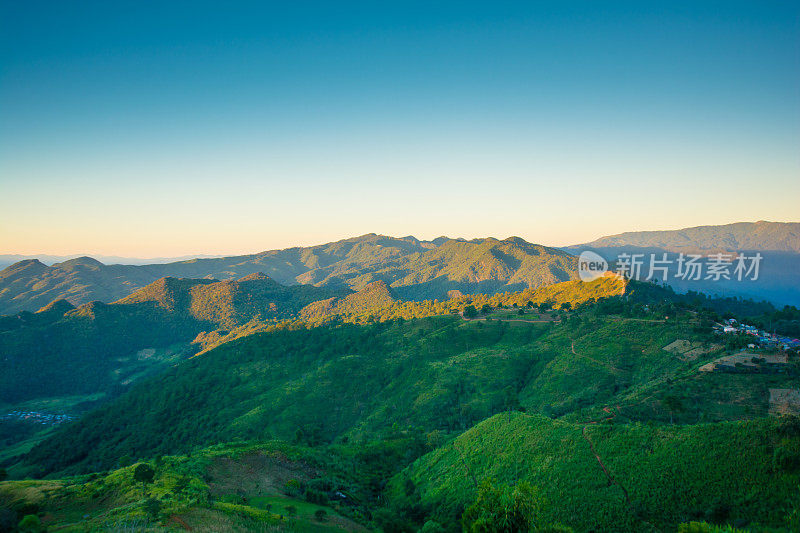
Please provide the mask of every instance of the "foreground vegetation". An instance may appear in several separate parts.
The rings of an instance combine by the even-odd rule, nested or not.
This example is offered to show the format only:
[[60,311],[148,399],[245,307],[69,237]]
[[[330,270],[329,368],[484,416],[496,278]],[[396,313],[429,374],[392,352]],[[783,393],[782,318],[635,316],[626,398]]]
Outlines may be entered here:
[[[180,530],[211,531],[358,531],[376,528],[386,531],[608,531],[734,531],[724,524],[734,524],[738,531],[794,531],[800,523],[800,420],[793,417],[696,425],[615,424],[613,420],[570,423],[516,411],[494,416],[432,450],[393,475],[387,469],[380,478],[383,497],[377,501],[370,496],[369,469],[392,455],[385,443],[300,446],[279,441],[218,445],[181,456],[159,456],[133,464],[128,456],[120,459],[125,466],[101,472],[49,480],[8,481],[0,484],[0,524],[9,530],[34,531],[36,525],[66,531],[157,531]],[[395,453],[410,443],[406,435],[393,435]]]
[[227,444],[199,450],[189,456],[159,456],[148,462],[140,462],[93,474],[45,481],[8,481],[0,484],[0,528],[11,531],[19,524],[21,530],[57,529],[61,531],[155,531],[175,530],[214,531],[256,531],[279,530],[306,531],[361,531],[365,528],[353,520],[360,517],[358,509],[348,499],[348,471],[336,470],[338,465],[325,454],[311,449],[278,442]]

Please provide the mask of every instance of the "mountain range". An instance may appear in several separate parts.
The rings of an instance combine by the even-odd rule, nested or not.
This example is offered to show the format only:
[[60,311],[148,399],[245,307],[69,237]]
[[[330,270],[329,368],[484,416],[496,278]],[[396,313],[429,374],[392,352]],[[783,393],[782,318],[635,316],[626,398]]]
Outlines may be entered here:
[[531,288],[577,278],[577,261],[574,256],[585,250],[594,250],[611,262],[622,253],[672,254],[673,259],[680,253],[758,252],[763,255],[759,279],[746,283],[710,283],[703,279],[688,283],[673,276],[670,282],[677,290],[695,290],[723,296],[740,296],[771,301],[779,305],[800,305],[800,223],[784,223],[760,221],[662,231],[629,232],[559,249],[533,244],[517,237],[500,240],[493,238],[467,240],[442,237],[428,241],[419,240],[411,236],[399,238],[370,234],[315,246],[266,251],[250,255],[194,259],[162,263],[128,265],[103,263],[90,257],[79,257],[48,265],[37,259],[21,260],[0,271],[0,315],[36,310],[55,300],[63,299],[76,306],[93,301],[114,302],[163,277],[234,280],[260,271],[282,285],[307,285],[358,291],[378,279],[393,289],[398,298],[408,300],[445,299],[454,291],[491,294],[497,291]]
[[463,240],[442,238],[431,241],[420,241],[412,237],[398,238],[369,234],[363,236],[317,246],[268,251],[250,255],[222,258],[198,259],[162,264],[140,265],[107,265],[86,256],[48,266],[35,259],[20,261],[0,272],[0,315],[23,311],[33,311],[57,299],[64,299],[76,306],[95,300],[107,302],[118,300],[160,278],[167,277],[230,280],[261,272],[283,285],[301,284],[358,291],[374,281],[382,281],[393,288],[401,298],[412,300],[446,298],[449,291],[490,293],[500,290],[518,290],[577,278],[577,260],[564,251],[529,243],[519,238]]

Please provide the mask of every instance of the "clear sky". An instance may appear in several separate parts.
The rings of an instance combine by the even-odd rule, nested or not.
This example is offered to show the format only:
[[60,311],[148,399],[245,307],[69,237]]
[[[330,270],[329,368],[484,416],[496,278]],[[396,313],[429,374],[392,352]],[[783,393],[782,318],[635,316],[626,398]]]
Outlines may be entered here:
[[663,229],[751,220],[800,221],[800,4],[796,2],[367,2],[49,2],[0,0],[0,253],[90,253],[141,256],[251,252],[294,245],[318,243],[371,232],[403,236],[517,236],[548,245],[572,244],[627,230]]

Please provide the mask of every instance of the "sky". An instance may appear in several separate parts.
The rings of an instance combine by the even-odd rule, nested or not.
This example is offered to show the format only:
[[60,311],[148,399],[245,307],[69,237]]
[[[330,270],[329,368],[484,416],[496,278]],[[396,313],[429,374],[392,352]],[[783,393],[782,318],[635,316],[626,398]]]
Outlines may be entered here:
[[372,232],[397,236],[518,237],[546,245],[578,244],[613,233],[759,220],[799,221],[800,205],[800,5],[796,2],[361,2],[18,2],[0,0],[0,253],[100,254],[136,257],[239,253],[320,243]]

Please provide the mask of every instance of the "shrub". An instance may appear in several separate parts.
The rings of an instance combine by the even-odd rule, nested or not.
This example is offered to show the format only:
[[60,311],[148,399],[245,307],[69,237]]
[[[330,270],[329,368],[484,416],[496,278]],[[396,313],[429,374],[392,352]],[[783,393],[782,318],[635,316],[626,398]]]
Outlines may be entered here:
[[485,480],[480,487],[478,496],[474,503],[466,509],[462,516],[462,524],[465,531],[472,533],[489,533],[498,532],[511,533],[531,531],[535,526],[535,520],[538,509],[538,501],[530,485],[526,483],[521,483],[514,487],[506,486],[494,486]]
[[161,502],[156,498],[152,497],[145,500],[144,508],[147,514],[153,518],[157,518],[161,509]]
[[318,504],[324,504],[328,502],[328,498],[327,494],[321,491],[316,490],[309,488],[305,490],[305,498],[307,502]]
[[420,533],[445,533],[445,530],[442,525],[437,522],[433,520],[427,520],[423,526],[420,530]]
[[773,455],[773,463],[775,470],[791,472],[797,470],[800,466],[800,451],[788,447],[784,445],[776,448]]
[[36,533],[44,531],[40,520],[38,516],[33,514],[28,514],[23,517],[18,526],[20,532],[29,533]]

